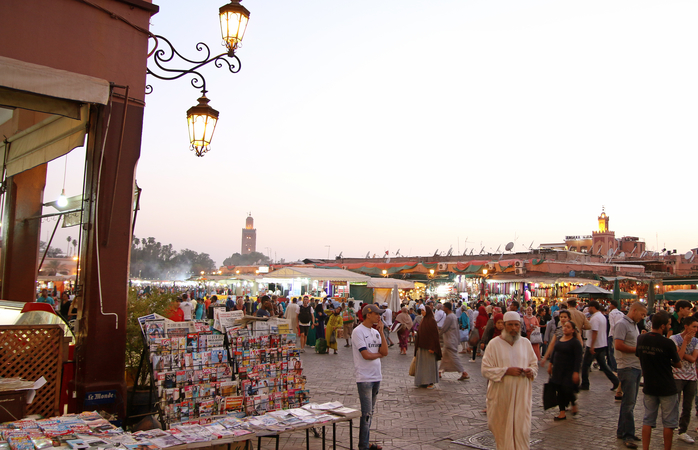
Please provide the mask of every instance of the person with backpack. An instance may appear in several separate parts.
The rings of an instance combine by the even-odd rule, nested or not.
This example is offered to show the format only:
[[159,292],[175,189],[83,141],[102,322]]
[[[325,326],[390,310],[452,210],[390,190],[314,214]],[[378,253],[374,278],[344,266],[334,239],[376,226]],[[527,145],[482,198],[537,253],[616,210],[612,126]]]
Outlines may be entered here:
[[299,309],[298,317],[300,340],[300,351],[305,352],[304,348],[306,343],[308,331],[316,325],[313,313],[313,309],[311,305],[309,305],[309,300],[307,296],[303,296],[303,303]]

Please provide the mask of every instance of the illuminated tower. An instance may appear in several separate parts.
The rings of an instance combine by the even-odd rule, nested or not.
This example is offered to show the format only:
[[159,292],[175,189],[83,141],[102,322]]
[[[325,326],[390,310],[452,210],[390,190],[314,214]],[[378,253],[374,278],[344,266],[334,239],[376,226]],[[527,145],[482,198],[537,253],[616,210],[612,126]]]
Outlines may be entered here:
[[256,229],[254,229],[254,221],[249,212],[246,221],[246,225],[242,232],[241,255],[249,254],[256,251]]
[[602,207],[602,212],[600,216],[598,218],[599,228],[599,232],[603,233],[609,231],[609,218],[605,213],[605,207]]
[[605,208],[602,206],[602,212],[598,218],[599,231],[592,231],[592,240],[593,238],[592,248],[590,253],[597,255],[607,256],[618,249],[619,244],[615,237],[615,232],[609,230],[609,216],[605,214]]

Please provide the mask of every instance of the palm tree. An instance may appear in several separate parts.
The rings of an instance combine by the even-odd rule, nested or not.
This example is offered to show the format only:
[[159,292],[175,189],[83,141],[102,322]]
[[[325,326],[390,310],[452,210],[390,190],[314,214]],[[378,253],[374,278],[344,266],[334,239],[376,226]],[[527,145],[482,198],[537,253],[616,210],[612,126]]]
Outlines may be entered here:
[[74,252],[72,253],[77,254],[77,241],[75,238],[72,242],[73,248],[74,248]]
[[57,275],[58,271],[62,269],[63,268],[62,263],[60,260],[55,259],[53,260],[48,261],[43,265],[46,269],[48,277],[49,276],[53,276]]
[[72,240],[71,236],[68,236],[67,239],[68,245],[67,252],[67,256],[70,256],[70,245],[72,241]]

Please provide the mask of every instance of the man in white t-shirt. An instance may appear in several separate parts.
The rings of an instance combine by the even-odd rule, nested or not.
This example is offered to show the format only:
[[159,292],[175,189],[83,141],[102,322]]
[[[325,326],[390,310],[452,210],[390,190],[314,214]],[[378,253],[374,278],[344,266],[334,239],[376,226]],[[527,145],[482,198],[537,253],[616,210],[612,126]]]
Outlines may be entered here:
[[618,377],[610,370],[606,361],[606,353],[608,350],[608,343],[607,322],[606,317],[601,313],[602,308],[597,300],[592,300],[588,305],[588,309],[591,314],[589,321],[591,328],[586,344],[587,344],[582,365],[582,378],[580,390],[589,390],[589,372],[593,359],[597,362],[601,370],[613,384],[612,391],[616,390],[620,384]]
[[381,316],[381,320],[385,326],[384,330],[384,334],[388,342],[388,347],[392,347],[394,344],[390,338],[390,331],[393,324],[392,315],[393,317],[392,310],[389,308],[387,303],[383,303],[382,305],[384,312]]
[[436,304],[436,310],[434,313],[434,318],[437,324],[437,326],[439,330],[441,329],[446,318],[446,314],[443,310],[443,306],[440,302]]
[[189,299],[187,294],[183,292],[179,306],[179,307],[183,312],[183,317],[185,321],[192,320],[192,312],[193,306]]
[[608,337],[608,353],[607,355],[609,368],[614,372],[618,371],[614,353],[614,339],[613,334],[615,326],[619,321],[623,319],[624,315],[621,311],[618,310],[618,304],[616,300],[610,300],[608,303],[609,310],[608,315],[609,328]]
[[364,321],[354,329],[351,337],[354,369],[362,412],[359,436],[359,450],[379,450],[380,447],[375,444],[369,446],[369,435],[372,418],[382,377],[380,358],[388,356],[388,347],[384,332],[384,324],[381,319],[386,311],[379,308],[374,304],[365,305],[362,311]]

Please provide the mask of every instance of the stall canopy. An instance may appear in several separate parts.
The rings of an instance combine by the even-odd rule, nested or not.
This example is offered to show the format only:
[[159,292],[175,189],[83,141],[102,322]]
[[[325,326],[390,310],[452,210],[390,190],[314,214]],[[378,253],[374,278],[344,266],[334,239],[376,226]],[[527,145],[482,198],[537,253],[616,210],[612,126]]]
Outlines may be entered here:
[[357,282],[368,282],[370,277],[342,269],[328,269],[309,267],[286,267],[272,272],[266,275],[264,279],[281,279],[304,278],[320,281]]
[[584,296],[589,297],[600,296],[604,297],[608,296],[612,296],[612,292],[607,290],[591,284],[587,284],[577,289],[573,290],[568,293],[570,295]]
[[666,292],[665,294],[661,294],[656,296],[656,300],[677,300],[698,301],[698,290],[676,290],[674,291]]
[[367,284],[367,288],[393,289],[396,285],[398,289],[414,289],[415,287],[414,282],[405,280],[386,278],[370,278]]
[[665,285],[693,285],[698,284],[698,278],[686,278],[682,279],[678,279],[668,280],[666,279],[662,280],[662,284]]

